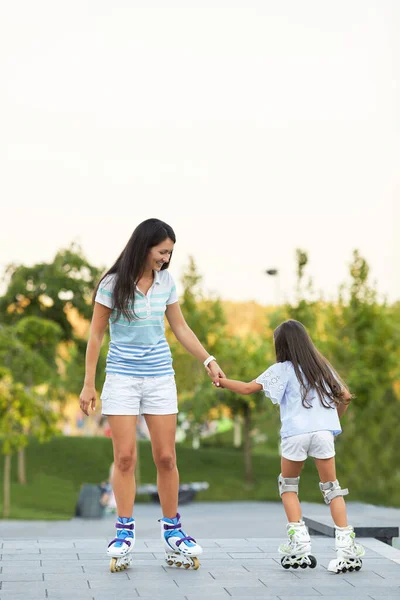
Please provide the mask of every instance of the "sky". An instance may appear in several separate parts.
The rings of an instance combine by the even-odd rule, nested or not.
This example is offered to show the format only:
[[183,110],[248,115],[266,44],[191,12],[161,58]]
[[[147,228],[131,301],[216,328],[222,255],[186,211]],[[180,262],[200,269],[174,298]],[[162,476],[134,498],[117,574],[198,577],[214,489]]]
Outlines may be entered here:
[[[90,262],[108,268],[120,253],[138,223],[152,216],[166,221],[174,228],[177,240],[170,271],[178,282],[191,255],[203,277],[204,292],[235,301],[255,300],[265,305],[290,298],[296,284],[296,247],[309,252],[309,272],[317,292],[334,299],[339,285],[349,280],[348,270],[354,248],[366,258],[380,294],[392,301],[400,300],[400,201],[400,2],[383,0],[190,0],[174,1],[102,0],[13,0],[0,8],[0,184],[1,218],[0,239],[0,275],[9,263],[31,264],[52,260],[58,249],[78,241]],[[280,273],[275,279],[264,272],[273,267]]]

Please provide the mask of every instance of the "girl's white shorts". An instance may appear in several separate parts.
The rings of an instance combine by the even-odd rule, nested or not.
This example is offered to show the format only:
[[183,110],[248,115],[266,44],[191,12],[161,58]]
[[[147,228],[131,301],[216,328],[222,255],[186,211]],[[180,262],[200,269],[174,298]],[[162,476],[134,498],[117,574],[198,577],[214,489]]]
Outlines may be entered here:
[[314,432],[291,436],[281,440],[281,456],[289,460],[296,461],[304,461],[309,456],[320,459],[326,459],[335,456],[334,436],[331,431],[322,430]]
[[175,414],[178,412],[177,393],[175,379],[174,375],[170,375],[147,377],[140,377],[111,373],[107,373],[102,392],[100,398],[102,402],[102,415],[137,415],[141,414],[160,415]]

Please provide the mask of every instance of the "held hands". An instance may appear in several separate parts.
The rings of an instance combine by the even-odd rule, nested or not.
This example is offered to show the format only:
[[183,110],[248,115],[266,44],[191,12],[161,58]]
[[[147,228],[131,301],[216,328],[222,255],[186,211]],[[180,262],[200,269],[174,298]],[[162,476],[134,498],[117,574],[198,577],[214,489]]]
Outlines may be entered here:
[[218,378],[217,382],[214,382],[213,380],[212,385],[213,385],[222,389],[225,389],[225,386],[223,384],[224,378]]
[[95,412],[97,397],[95,387],[84,386],[81,392],[79,399],[79,404],[82,411],[85,415],[89,416],[89,406]]
[[225,378],[225,374],[224,373],[215,360],[214,360],[210,362],[206,368],[208,375],[212,378],[213,382],[214,385],[218,386],[219,380],[220,377]]

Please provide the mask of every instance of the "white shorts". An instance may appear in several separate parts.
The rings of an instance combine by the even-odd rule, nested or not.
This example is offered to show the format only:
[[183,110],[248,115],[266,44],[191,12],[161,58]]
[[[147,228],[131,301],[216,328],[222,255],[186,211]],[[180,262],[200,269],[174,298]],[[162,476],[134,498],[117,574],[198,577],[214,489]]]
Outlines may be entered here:
[[289,460],[296,461],[304,461],[309,456],[320,459],[326,459],[335,456],[334,437],[331,431],[322,430],[314,432],[287,437],[281,440],[281,456]]
[[100,398],[102,402],[102,415],[133,415],[146,414],[161,415],[174,414],[178,413],[177,392],[174,374],[170,375],[149,377],[138,377],[111,373],[107,373],[102,392]]

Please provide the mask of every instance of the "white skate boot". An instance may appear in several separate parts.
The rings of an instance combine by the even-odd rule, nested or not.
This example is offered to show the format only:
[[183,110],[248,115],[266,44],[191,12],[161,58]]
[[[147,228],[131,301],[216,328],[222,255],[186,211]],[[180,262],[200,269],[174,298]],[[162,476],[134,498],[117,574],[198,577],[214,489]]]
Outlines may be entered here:
[[278,551],[284,555],[281,560],[281,565],[286,569],[292,568],[296,569],[300,567],[304,569],[308,567],[313,568],[317,565],[317,559],[311,554],[311,540],[307,529],[303,521],[297,522],[289,522],[287,525],[288,542],[280,545]]
[[176,517],[172,519],[164,517],[158,521],[161,523],[161,538],[165,548],[165,559],[168,566],[184,567],[186,569],[190,568],[197,570],[200,565],[198,557],[202,552],[201,546],[197,544],[195,540],[184,532],[181,527],[180,516],[178,512]]
[[337,558],[330,561],[327,570],[336,573],[345,573],[348,571],[360,570],[362,566],[362,562],[361,557],[365,555],[365,550],[363,546],[355,542],[355,535],[353,527],[349,526],[345,527],[335,527],[335,543]]
[[107,555],[111,557],[110,566],[110,571],[113,572],[124,570],[130,566],[133,560],[132,552],[135,542],[135,536],[134,532],[135,524],[133,518],[122,517],[118,517],[116,525],[117,531],[116,536],[109,544],[107,550]]

